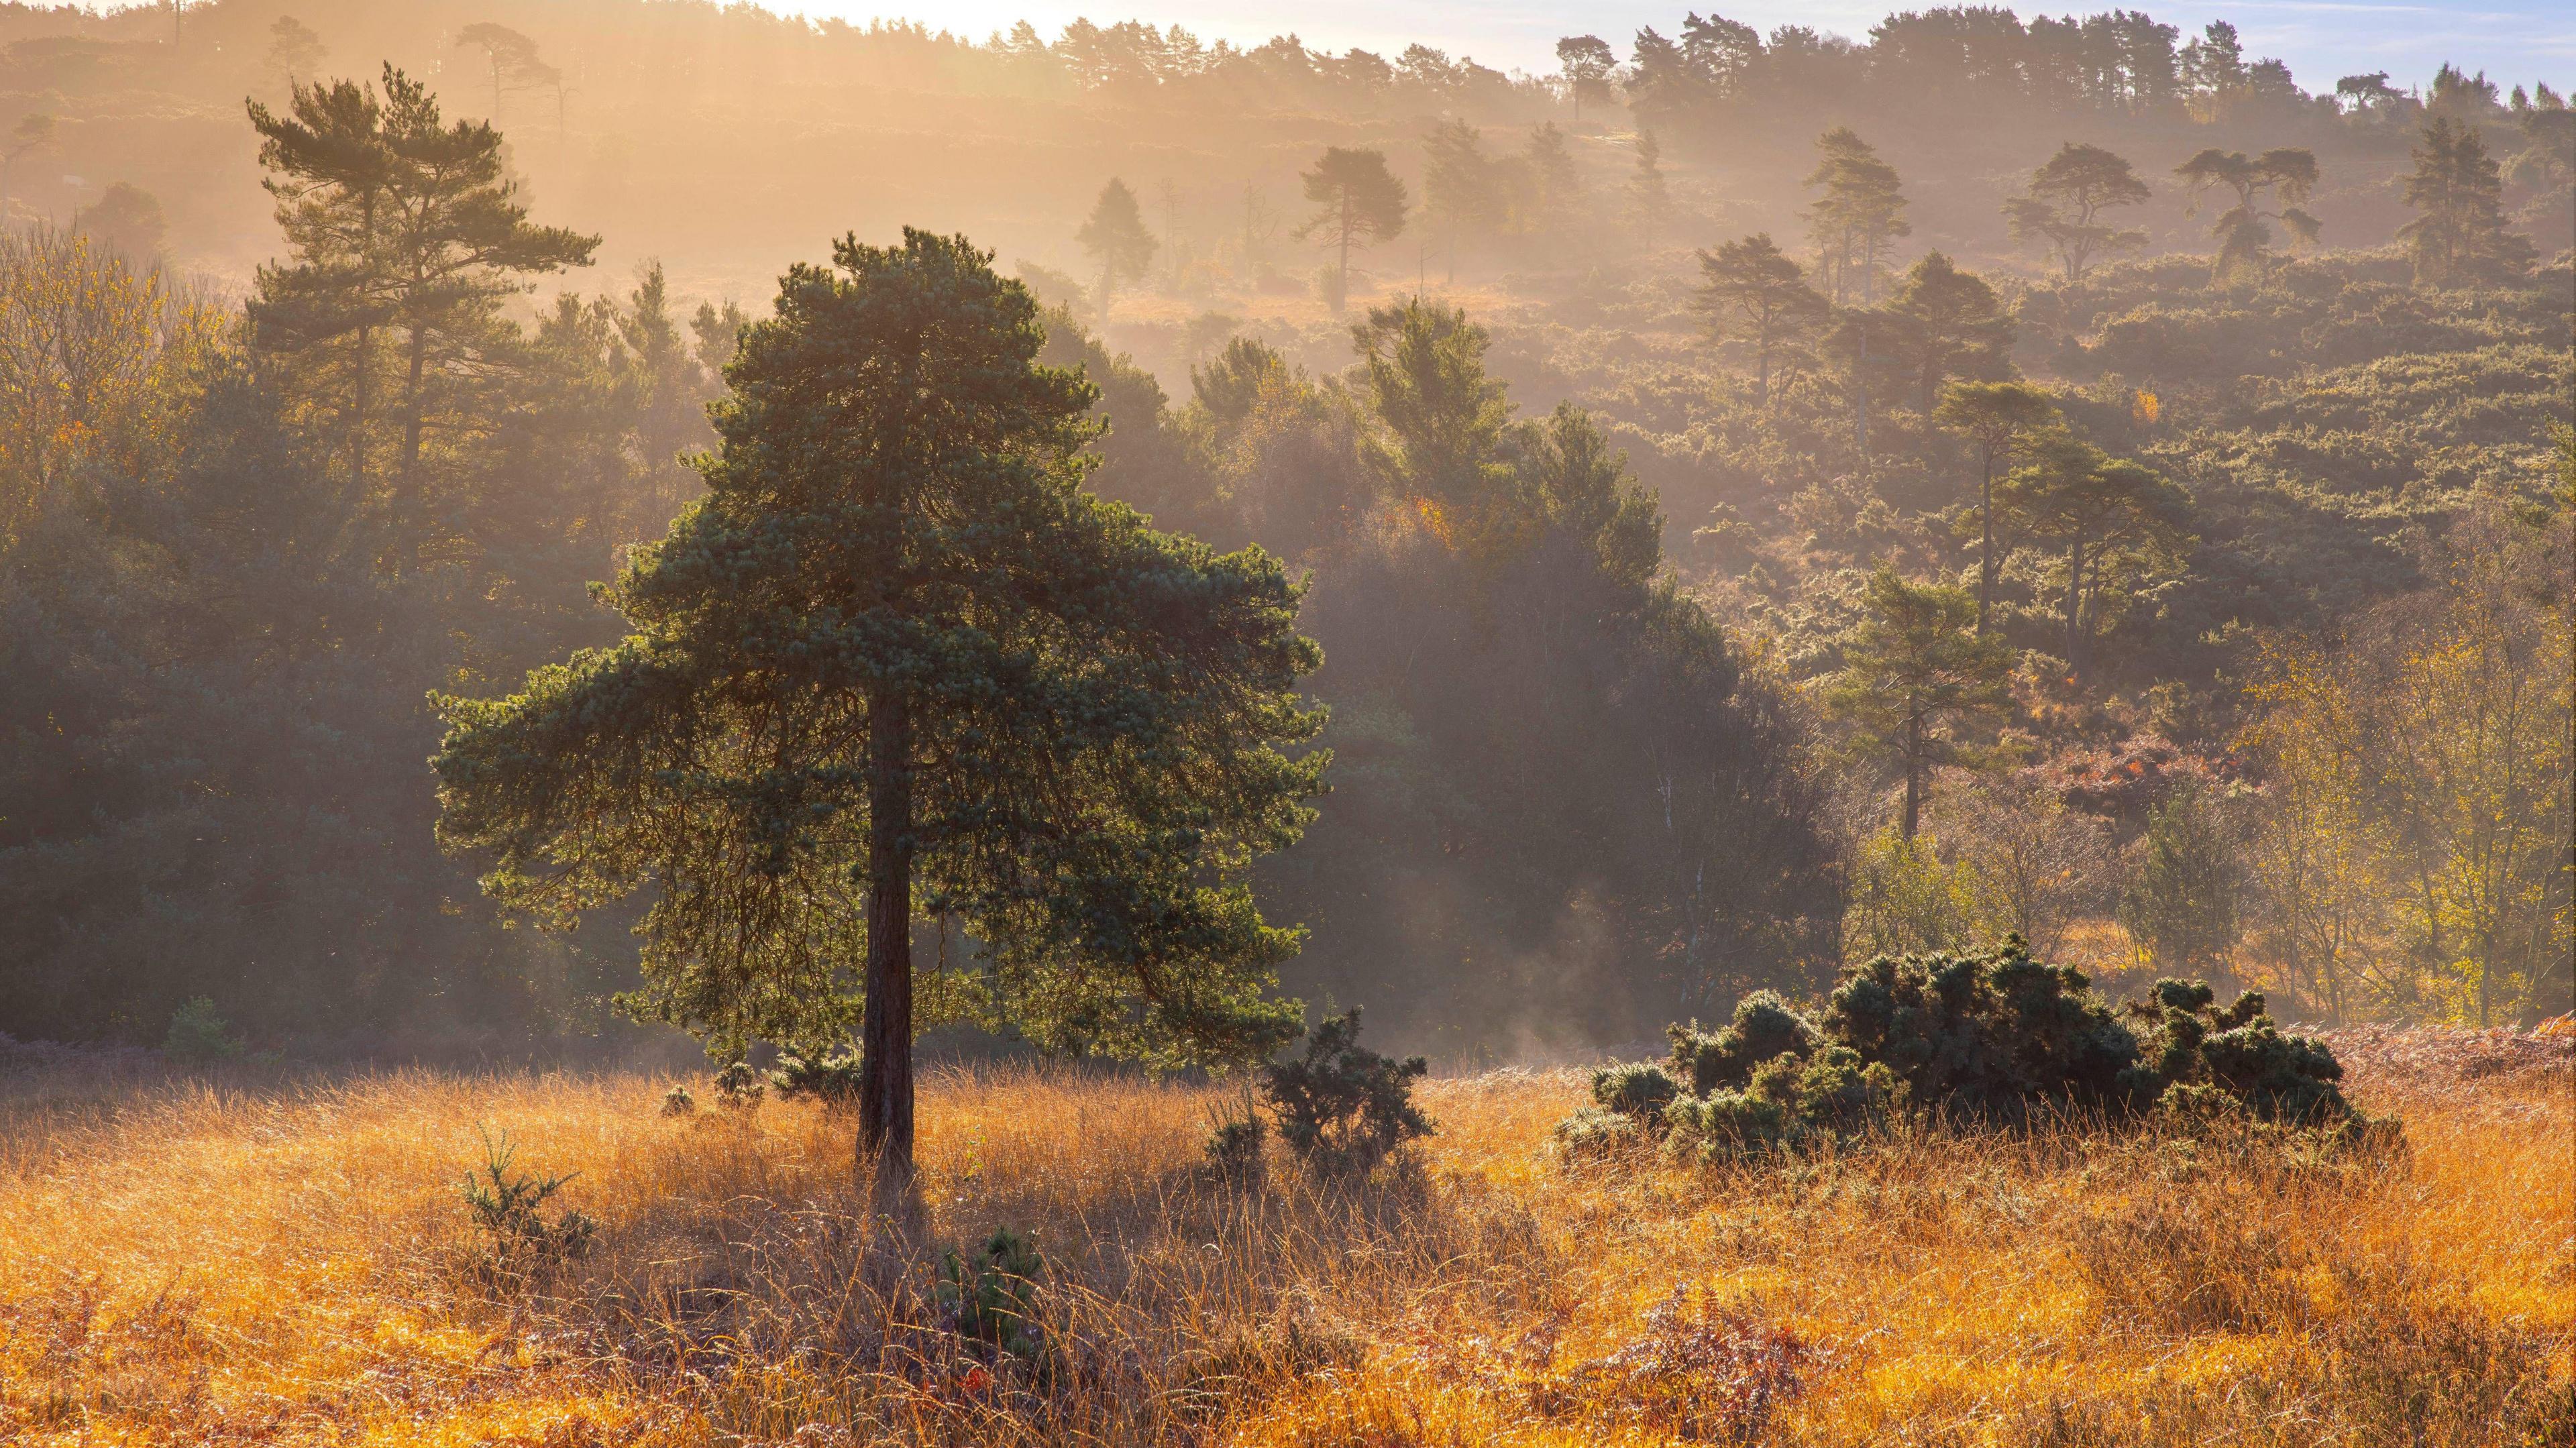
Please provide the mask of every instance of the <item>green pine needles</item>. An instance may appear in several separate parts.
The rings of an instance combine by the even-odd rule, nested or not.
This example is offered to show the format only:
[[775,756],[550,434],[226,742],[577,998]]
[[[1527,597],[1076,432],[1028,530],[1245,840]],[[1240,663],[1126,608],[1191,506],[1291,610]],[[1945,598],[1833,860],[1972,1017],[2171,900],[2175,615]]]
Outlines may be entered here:
[[[1007,1025],[1043,1047],[1187,1064],[1258,1059],[1296,1035],[1300,1007],[1266,994],[1302,932],[1263,921],[1245,878],[1253,859],[1299,838],[1322,786],[1321,715],[1296,693],[1321,652],[1294,629],[1300,589],[1257,547],[1222,556],[1087,491],[1096,389],[1076,370],[1041,367],[1039,306],[966,241],[908,230],[899,246],[839,242],[831,266],[798,265],[784,277],[774,316],[746,328],[713,417],[720,445],[695,461],[710,490],[602,591],[635,630],[622,642],[537,671],[508,699],[439,699],[450,730],[437,757],[446,844],[490,853],[487,891],[554,924],[641,891],[644,983],[626,1007],[702,1034],[720,1056],[738,1058],[750,1039],[860,1042],[860,1151],[910,1177],[913,1035],[948,1020]],[[965,965],[914,973],[912,929],[932,918],[978,945]]]
[[2324,1133],[2337,1145],[2389,1134],[2393,1124],[2370,1122],[2341,1095],[2341,1066],[2321,1043],[2279,1032],[2257,993],[2220,1008],[2207,984],[2161,980],[2146,1000],[2115,1008],[2095,994],[2081,971],[2032,960],[2017,936],[1990,954],[1883,956],[1847,971],[1818,1016],[1809,1020],[1767,991],[1745,998],[1722,1030],[1676,1025],[1669,1063],[1604,1067],[1593,1075],[1594,1104],[1559,1126],[1559,1141],[1580,1155],[1658,1137],[1679,1151],[1721,1158],[1836,1139],[1910,1110],[1961,1123],[2014,1124],[2049,1109],[2091,1110],[2116,1119],[2231,1116]]

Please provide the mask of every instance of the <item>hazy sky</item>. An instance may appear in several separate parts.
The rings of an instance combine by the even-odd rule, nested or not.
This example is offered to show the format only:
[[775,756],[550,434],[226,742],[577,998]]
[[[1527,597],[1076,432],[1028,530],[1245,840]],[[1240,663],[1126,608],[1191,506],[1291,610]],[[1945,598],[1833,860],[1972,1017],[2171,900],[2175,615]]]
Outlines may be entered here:
[[[1078,15],[1104,24],[1130,18],[1185,25],[1202,38],[1252,42],[1293,31],[1312,48],[1336,51],[1355,47],[1391,53],[1416,40],[1503,69],[1554,70],[1553,41],[1566,34],[1598,33],[1625,54],[1635,30],[1650,23],[1670,36],[1685,9],[1710,9],[1705,0],[1658,4],[1627,0],[1571,0],[1543,5],[1524,0],[1104,0],[769,0],[811,14],[906,18],[979,37],[1025,18],[1051,38]],[[2139,7],[2191,34],[2211,19],[2226,18],[2239,26],[2250,58],[2279,56],[2306,90],[2329,90],[2342,75],[2387,70],[2400,85],[2425,83],[2444,60],[2487,73],[2504,85],[2546,78],[2563,90],[2576,75],[2576,5],[2518,0],[2456,6],[2376,0],[2254,0],[2217,6],[2095,1],[2080,5],[2021,7],[2029,14]],[[1891,9],[1927,8],[1938,0],[1835,0],[1806,4],[1739,1],[1714,8],[1765,31],[1784,23],[1800,23],[1860,38]]]

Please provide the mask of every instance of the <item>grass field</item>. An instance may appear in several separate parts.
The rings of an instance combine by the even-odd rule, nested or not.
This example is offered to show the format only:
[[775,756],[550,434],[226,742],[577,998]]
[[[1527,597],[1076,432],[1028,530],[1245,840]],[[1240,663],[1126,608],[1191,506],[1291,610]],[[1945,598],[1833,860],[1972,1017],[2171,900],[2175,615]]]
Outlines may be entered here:
[[[1280,1161],[1256,1184],[1211,1176],[1200,1145],[1226,1093],[1103,1075],[1004,1069],[939,1073],[924,1091],[923,1160],[933,1243],[974,1243],[999,1224],[1033,1231],[1045,1260],[1043,1365],[983,1362],[942,1327],[922,1253],[894,1250],[856,1206],[846,1122],[800,1103],[666,1119],[663,1080],[637,1075],[374,1074],[297,1080],[168,1076],[150,1061],[0,1050],[0,1444],[1176,1443],[1372,1445],[1661,1443],[2061,1445],[2576,1443],[2576,1138],[2566,1057],[2529,1071],[2468,1075],[2438,1037],[2358,1041],[2354,1095],[2407,1121],[2408,1151],[2372,1164],[2318,1162],[2229,1131],[2138,1136],[2074,1125],[2023,1135],[1898,1132],[1825,1158],[1703,1170],[1639,1159],[1568,1167],[1548,1137],[1582,1092],[1576,1075],[1503,1073],[1430,1082],[1420,1092],[1441,1131],[1406,1162],[1360,1186],[1314,1181]],[[501,1274],[471,1230],[456,1185],[505,1130],[527,1171],[577,1174],[556,1199],[599,1220],[579,1260]]]

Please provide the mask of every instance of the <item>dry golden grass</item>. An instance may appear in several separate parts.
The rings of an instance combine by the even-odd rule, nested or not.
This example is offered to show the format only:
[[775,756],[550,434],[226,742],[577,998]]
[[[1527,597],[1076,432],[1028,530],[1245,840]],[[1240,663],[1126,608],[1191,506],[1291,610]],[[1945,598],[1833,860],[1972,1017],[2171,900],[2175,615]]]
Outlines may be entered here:
[[[1581,1091],[1574,1075],[1499,1074],[1430,1083],[1422,1093],[1442,1132],[1409,1163],[1359,1187],[1315,1182],[1280,1164],[1256,1187],[1210,1178],[1198,1154],[1216,1092],[1100,1075],[1008,1069],[938,1073],[924,1091],[924,1181],[935,1241],[975,1241],[997,1224],[1033,1229],[1048,1260],[1049,1369],[981,1373],[921,1300],[928,1275],[855,1210],[845,1123],[801,1104],[665,1120],[661,1081],[641,1076],[377,1074],[346,1079],[194,1081],[57,1063],[0,1072],[0,1442],[227,1444],[1173,1443],[1408,1445],[1669,1442],[1675,1428],[1791,1444],[2500,1444],[2576,1442],[2576,1173],[2566,1072],[2513,1079],[2368,1075],[2357,1094],[2408,1119],[2411,1152],[2376,1168],[2303,1162],[2258,1139],[2121,1135],[2074,1125],[2032,1135],[1897,1134],[1827,1159],[1688,1171],[1646,1159],[1566,1167],[1547,1136]],[[559,1198],[603,1223],[586,1259],[515,1281],[483,1269],[454,1188],[489,1128],[510,1132],[529,1170],[580,1173]]]

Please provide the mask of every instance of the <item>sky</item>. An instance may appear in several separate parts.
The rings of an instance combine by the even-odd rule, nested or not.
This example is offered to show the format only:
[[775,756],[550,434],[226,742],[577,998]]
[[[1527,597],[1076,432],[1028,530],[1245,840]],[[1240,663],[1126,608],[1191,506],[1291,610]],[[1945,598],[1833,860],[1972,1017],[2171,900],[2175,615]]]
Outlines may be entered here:
[[[1649,23],[1670,36],[1684,10],[1706,7],[1706,0],[1563,0],[1548,5],[1522,0],[768,0],[773,7],[852,19],[903,18],[979,38],[1025,18],[1050,38],[1079,15],[1103,24],[1130,18],[1184,26],[1203,39],[1253,43],[1293,31],[1311,48],[1336,52],[1355,47],[1389,54],[1417,41],[1503,70],[1554,71],[1554,40],[1567,34],[1596,33],[1626,54],[1630,36]],[[2563,91],[2576,76],[2576,4],[2510,0],[2454,5],[2378,0],[2247,0],[2218,7],[2090,0],[2086,4],[2020,8],[2032,14],[2139,7],[2190,35],[2220,17],[2237,24],[2249,58],[2281,57],[2304,89],[2329,91],[2340,76],[2386,70],[2400,86],[2425,84],[2444,60],[2487,74],[2503,87],[2544,78]],[[1721,13],[1762,30],[1794,22],[1860,39],[1890,10],[1928,8],[1939,0],[1833,0],[1805,4],[1736,0]]]

